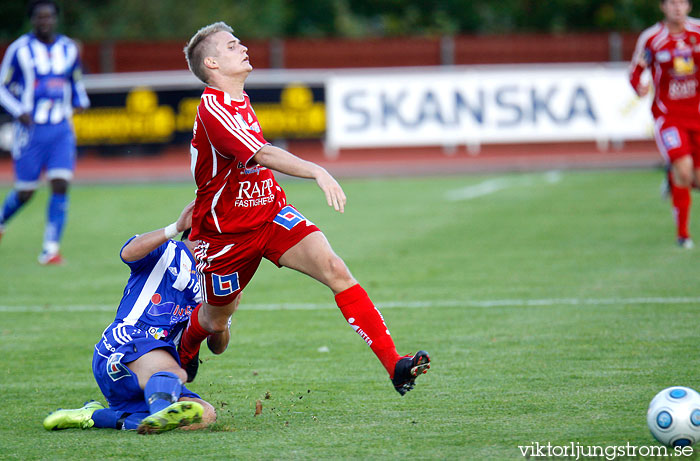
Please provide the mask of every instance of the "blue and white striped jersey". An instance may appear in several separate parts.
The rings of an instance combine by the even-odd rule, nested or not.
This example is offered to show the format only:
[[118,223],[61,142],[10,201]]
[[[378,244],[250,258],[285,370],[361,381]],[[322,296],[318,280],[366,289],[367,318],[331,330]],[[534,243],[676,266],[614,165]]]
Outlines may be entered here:
[[[169,240],[140,260],[132,262],[125,262],[132,270],[118,308],[114,322],[104,331],[102,341],[96,345],[98,351],[108,356],[112,348],[129,342],[137,336],[147,336],[176,345],[182,331],[186,326],[192,311],[201,301],[201,291],[196,272],[194,259],[183,242]],[[134,238],[133,236],[124,246]]]
[[66,36],[58,35],[52,44],[45,44],[32,33],[27,33],[18,38],[8,47],[0,67],[0,104],[15,118],[25,113],[31,113],[35,124],[57,124],[70,118],[73,107],[87,108],[90,103],[82,81],[82,74],[78,49],[75,43]]

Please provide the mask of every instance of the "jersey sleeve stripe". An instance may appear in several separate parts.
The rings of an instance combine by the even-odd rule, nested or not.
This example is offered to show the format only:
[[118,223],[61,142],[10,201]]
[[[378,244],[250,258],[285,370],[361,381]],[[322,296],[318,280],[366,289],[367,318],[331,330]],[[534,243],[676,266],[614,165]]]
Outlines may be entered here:
[[246,131],[226,109],[213,97],[211,100],[213,106],[217,108],[224,118],[226,118],[238,132],[248,140],[253,146],[257,146],[255,152],[261,148],[263,144],[258,141],[255,137],[246,132]]
[[260,149],[263,144],[258,141],[254,136],[250,135],[227,110],[215,99],[217,98],[212,98],[213,104],[218,107],[223,114],[225,118],[227,118],[239,132],[251,142],[254,146],[257,145],[256,151]]
[[90,105],[90,101],[87,92],[83,83],[81,80],[79,80],[74,82],[75,90],[78,96],[81,108],[88,108]]
[[221,110],[211,104],[212,98],[205,96],[203,99],[204,105],[208,112],[218,120],[220,124],[239,140],[242,144],[252,152],[257,152],[261,146],[256,147],[255,145],[250,143],[246,137],[241,136],[241,130],[234,127],[229,121],[224,118],[225,117],[221,112]]
[[668,37],[668,30],[664,27],[663,27],[658,31],[658,35],[655,36],[651,42],[651,48],[654,49],[661,47]]
[[80,69],[78,51],[77,47],[73,41],[66,39],[66,50],[68,66],[72,70],[70,76],[73,83],[74,90],[76,93],[79,101],[80,107],[85,108],[90,107],[90,102],[84,85],[81,79],[76,79],[76,70]]
[[21,99],[25,112],[31,112],[34,106],[34,86],[36,78],[35,69],[32,63],[32,59],[29,51],[30,46],[28,42],[27,45],[19,49],[17,59],[23,73],[24,79],[24,87]]
[[206,110],[219,121],[219,123],[238,139],[242,143],[249,149],[252,150],[253,148],[245,139],[241,139],[241,136],[237,133],[238,129],[232,126],[230,122],[223,118],[223,114],[216,108],[211,104],[211,98],[206,95],[203,99],[204,105]]
[[1,65],[0,66],[0,104],[15,118],[24,113],[24,109],[22,103],[9,92],[5,86],[10,78],[9,72],[11,63],[20,47],[26,43],[26,39],[24,37],[14,42],[8,47]]
[[175,257],[175,244],[171,242],[150,273],[144,285],[142,290],[129,313],[124,319],[124,324],[129,325],[134,325],[142,315],[150,303],[152,298],[159,286],[170,264]]

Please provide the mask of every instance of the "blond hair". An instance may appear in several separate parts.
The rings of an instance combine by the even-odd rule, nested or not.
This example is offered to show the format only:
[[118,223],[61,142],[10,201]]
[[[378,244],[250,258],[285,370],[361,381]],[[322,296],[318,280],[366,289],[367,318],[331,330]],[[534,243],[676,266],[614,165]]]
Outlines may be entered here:
[[233,34],[233,29],[225,23],[220,21],[203,27],[197,31],[195,35],[191,38],[183,49],[189,69],[196,76],[204,83],[208,83],[207,79],[208,77],[206,67],[203,60],[208,56],[214,55],[215,49],[207,39],[212,35],[221,31],[225,31]]

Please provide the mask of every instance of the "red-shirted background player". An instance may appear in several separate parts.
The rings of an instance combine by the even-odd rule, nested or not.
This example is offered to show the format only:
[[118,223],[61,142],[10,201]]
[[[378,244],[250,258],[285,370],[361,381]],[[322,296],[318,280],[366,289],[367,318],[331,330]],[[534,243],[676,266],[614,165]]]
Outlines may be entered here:
[[245,46],[234,36],[229,25],[219,22],[203,28],[194,35],[184,50],[190,70],[207,85],[197,110],[191,147],[192,169],[197,188],[191,238],[201,240],[194,256],[206,300],[191,316],[189,324],[180,343],[181,364],[188,372],[188,380],[192,380],[197,371],[199,344],[210,335],[225,330],[242,291],[251,279],[263,256],[277,265],[295,269],[327,285],[333,292],[338,306],[350,325],[368,344],[386,369],[397,391],[402,395],[412,389],[416,376],[427,371],[431,359],[424,350],[412,356],[400,357],[382,317],[364,290],[352,276],[341,258],[336,255],[322,232],[286,201],[285,193],[276,181],[271,169],[300,178],[313,178],[325,194],[329,206],[342,213],[346,202],[345,194],[335,179],[323,168],[267,143],[244,88],[244,82],[252,70]]
[[693,248],[689,232],[689,214],[691,203],[690,191],[693,184],[700,184],[700,89],[698,85],[698,69],[697,64],[700,60],[700,20],[688,17],[692,6],[689,0],[661,0],[660,7],[665,16],[664,20],[645,30],[639,37],[631,66],[630,81],[638,96],[645,96],[650,90],[649,84],[642,82],[641,77],[645,69],[650,69],[655,92],[652,107],[652,113],[655,120],[655,136],[658,147],[670,167],[669,180],[674,216],[676,220],[678,244],[684,248]]

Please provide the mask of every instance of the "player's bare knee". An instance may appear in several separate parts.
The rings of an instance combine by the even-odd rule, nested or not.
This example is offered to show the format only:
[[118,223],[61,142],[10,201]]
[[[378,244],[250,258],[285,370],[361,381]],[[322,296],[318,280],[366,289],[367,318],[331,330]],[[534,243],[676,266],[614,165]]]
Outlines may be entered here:
[[68,190],[69,184],[68,180],[62,179],[53,179],[50,183],[52,193],[57,194],[66,194]]
[[23,203],[29,201],[32,197],[34,193],[34,190],[18,190],[17,193],[17,197],[19,201]]
[[336,287],[340,286],[344,287],[347,285],[348,287],[357,283],[351,274],[347,266],[341,258],[335,255],[329,259],[328,276],[332,281],[332,285]]
[[219,334],[224,332],[228,327],[228,318],[214,318],[212,319],[208,319],[204,321],[200,320],[200,323],[205,330],[212,334]]
[[689,157],[682,157],[674,162],[672,166],[672,174],[674,183],[679,187],[684,188],[690,187],[693,181],[694,171],[692,159]]
[[186,383],[187,379],[187,374],[185,370],[179,367],[168,370],[169,371],[177,376],[182,383]]
[[689,172],[682,171],[684,172],[679,172],[674,179],[674,180],[679,187],[686,188],[691,186],[693,181],[693,175]]
[[228,318],[217,318],[212,333],[216,334],[220,334],[223,333],[228,330],[229,326],[228,322]]

